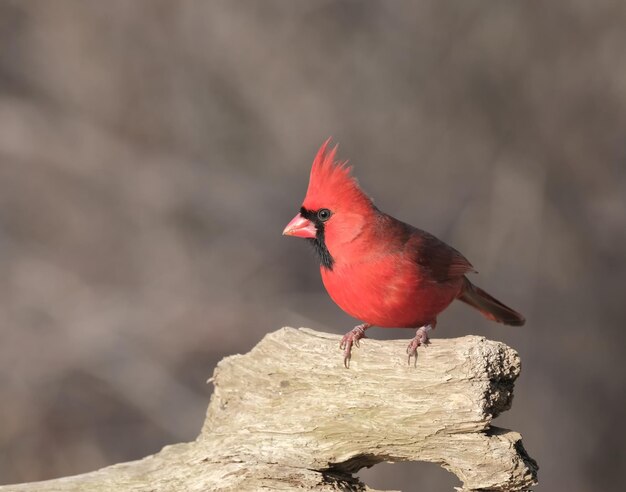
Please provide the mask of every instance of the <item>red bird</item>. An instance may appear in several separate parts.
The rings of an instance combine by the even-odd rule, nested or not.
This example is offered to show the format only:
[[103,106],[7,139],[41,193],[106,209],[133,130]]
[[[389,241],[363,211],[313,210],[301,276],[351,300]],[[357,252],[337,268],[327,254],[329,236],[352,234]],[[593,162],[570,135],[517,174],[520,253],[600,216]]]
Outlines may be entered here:
[[323,144],[313,162],[308,189],[300,211],[283,231],[284,235],[307,238],[312,242],[319,257],[322,280],[327,291],[336,304],[351,316],[364,322],[343,336],[340,346],[344,351],[344,365],[348,368],[353,344],[357,347],[366,330],[372,326],[417,328],[416,334],[407,347],[409,365],[413,355],[417,360],[417,347],[428,344],[428,331],[435,328],[438,316],[453,300],[458,299],[478,310],[485,318],[509,325],[520,326],[525,323],[524,317],[470,282],[465,275],[475,270],[468,260],[459,252],[434,236],[380,211],[360,188],[346,163],[335,162],[336,147],[328,151],[329,140]]

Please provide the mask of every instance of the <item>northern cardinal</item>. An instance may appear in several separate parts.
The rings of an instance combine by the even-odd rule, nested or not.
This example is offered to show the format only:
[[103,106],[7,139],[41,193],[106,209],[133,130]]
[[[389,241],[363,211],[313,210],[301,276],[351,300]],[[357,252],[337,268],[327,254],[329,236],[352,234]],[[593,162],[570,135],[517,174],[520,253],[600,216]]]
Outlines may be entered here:
[[353,344],[359,348],[359,340],[365,337],[365,330],[373,326],[417,328],[415,336],[407,347],[409,365],[413,355],[417,360],[417,347],[428,344],[428,332],[436,326],[437,317],[453,300],[458,299],[478,310],[485,318],[509,325],[520,326],[525,323],[524,317],[470,282],[465,275],[475,270],[468,260],[455,249],[432,235],[380,211],[360,188],[346,163],[335,161],[337,146],[329,151],[330,138],[320,148],[313,162],[307,193],[299,212],[283,230],[284,235],[306,238],[312,242],[319,258],[322,281],[329,295],[340,308],[353,317],[363,322],[343,336],[339,348],[343,350],[344,364],[348,369]]

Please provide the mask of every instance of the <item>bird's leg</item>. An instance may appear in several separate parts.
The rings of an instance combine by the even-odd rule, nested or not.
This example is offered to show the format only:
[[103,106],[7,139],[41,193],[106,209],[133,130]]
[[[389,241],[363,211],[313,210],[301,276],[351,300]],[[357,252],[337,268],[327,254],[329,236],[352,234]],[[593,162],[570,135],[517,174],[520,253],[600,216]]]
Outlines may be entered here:
[[365,331],[372,326],[366,323],[357,326],[343,336],[339,346],[341,350],[344,350],[344,366],[349,369],[349,364],[351,357],[351,350],[353,345],[359,348],[359,339],[366,338]]
[[417,329],[416,332],[415,337],[412,339],[407,348],[408,359],[408,363],[410,366],[411,357],[415,357],[414,362],[415,368],[417,364],[417,348],[422,345],[426,346],[430,343],[429,341],[428,332],[433,329],[434,329],[436,325],[436,321],[433,321]]

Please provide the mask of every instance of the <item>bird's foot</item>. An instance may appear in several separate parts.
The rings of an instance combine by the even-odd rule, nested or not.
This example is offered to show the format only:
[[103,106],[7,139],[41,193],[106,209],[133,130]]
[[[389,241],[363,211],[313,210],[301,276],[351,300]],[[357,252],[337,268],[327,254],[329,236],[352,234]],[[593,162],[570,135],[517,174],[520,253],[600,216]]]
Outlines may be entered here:
[[417,328],[415,337],[412,339],[407,348],[408,359],[408,363],[410,366],[411,358],[414,357],[414,364],[416,368],[417,362],[417,348],[422,345],[426,346],[430,343],[428,333],[434,326],[430,324]]
[[349,369],[349,362],[350,364],[352,346],[359,348],[359,340],[363,338],[367,338],[365,332],[371,325],[365,323],[357,326],[343,336],[339,346],[344,352],[344,366]]

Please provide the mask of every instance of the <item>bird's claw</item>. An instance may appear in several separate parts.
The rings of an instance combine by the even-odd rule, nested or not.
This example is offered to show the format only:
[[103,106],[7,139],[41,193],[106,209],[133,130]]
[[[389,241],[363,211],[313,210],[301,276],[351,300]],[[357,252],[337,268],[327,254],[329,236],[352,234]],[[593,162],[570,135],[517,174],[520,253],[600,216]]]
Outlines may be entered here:
[[352,346],[354,345],[355,347],[360,348],[360,344],[359,340],[363,338],[367,338],[365,334],[365,330],[370,326],[366,324],[363,324],[356,327],[342,337],[342,340],[340,341],[339,348],[344,351],[344,366],[348,369],[350,363]]
[[415,337],[411,341],[407,347],[408,361],[409,367],[411,363],[411,358],[414,357],[414,367],[418,366],[417,365],[417,348],[422,345],[426,347],[431,343],[427,334],[432,328],[431,324],[417,329]]

